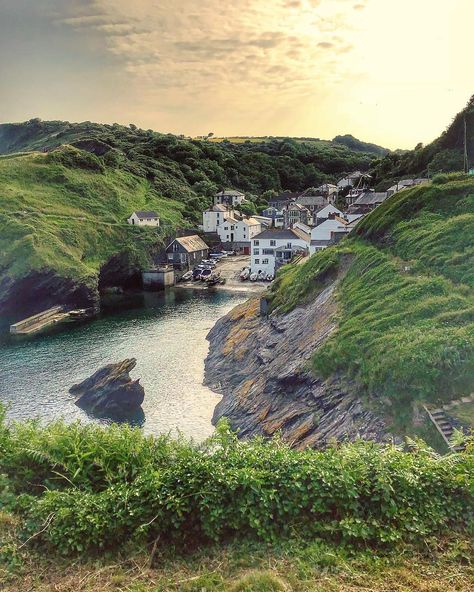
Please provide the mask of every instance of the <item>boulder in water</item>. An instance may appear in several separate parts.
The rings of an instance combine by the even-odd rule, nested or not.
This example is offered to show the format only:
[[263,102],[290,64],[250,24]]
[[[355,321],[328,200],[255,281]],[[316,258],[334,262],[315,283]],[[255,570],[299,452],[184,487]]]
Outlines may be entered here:
[[139,409],[144,399],[144,388],[139,384],[139,380],[131,380],[129,373],[136,365],[136,358],[131,358],[115,364],[106,365],[84,381],[70,388],[69,392],[76,397],[76,404],[83,409],[98,417],[113,417],[122,418],[134,413]]

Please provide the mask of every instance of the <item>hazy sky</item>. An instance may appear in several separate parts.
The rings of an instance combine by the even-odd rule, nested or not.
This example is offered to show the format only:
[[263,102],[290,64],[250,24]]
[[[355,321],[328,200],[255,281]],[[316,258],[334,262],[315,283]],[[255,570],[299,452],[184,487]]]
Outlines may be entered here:
[[441,132],[474,92],[474,73],[471,29],[474,18],[474,0],[234,0],[229,3],[224,0],[0,0],[0,122],[33,118],[130,123],[160,131],[196,135],[213,131],[217,135],[289,135],[328,138],[344,132],[391,147],[413,147],[418,141],[428,142]]

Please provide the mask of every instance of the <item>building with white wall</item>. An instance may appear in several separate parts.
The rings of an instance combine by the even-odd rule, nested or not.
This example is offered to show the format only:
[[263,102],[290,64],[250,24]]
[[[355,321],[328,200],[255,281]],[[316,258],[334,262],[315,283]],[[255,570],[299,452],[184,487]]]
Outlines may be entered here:
[[217,227],[228,217],[232,217],[235,215],[234,210],[230,209],[226,206],[222,204],[217,204],[203,212],[203,221],[202,228],[204,232],[209,233],[213,233],[217,232]]
[[337,216],[329,218],[311,230],[311,239],[309,251],[311,255],[318,251],[338,242],[353,230],[354,227],[363,216],[361,215],[352,215],[343,217],[335,215]]
[[220,204],[225,205],[229,207],[235,207],[245,201],[245,195],[237,190],[229,189],[225,189],[215,194],[214,199],[214,205]]
[[309,249],[310,235],[297,228],[287,229],[282,229],[270,228],[254,236],[251,242],[251,272],[260,272],[274,275],[280,266],[291,261],[291,259],[298,251],[307,253]]
[[132,225],[143,226],[148,226],[157,227],[160,225],[160,221],[158,215],[155,211],[134,211],[131,215],[127,220],[128,224]]
[[250,250],[250,242],[252,238],[261,232],[262,228],[261,222],[251,217],[245,217],[241,219],[234,217],[227,217],[217,228],[217,233],[222,243],[228,243],[232,244],[233,248],[241,248]]

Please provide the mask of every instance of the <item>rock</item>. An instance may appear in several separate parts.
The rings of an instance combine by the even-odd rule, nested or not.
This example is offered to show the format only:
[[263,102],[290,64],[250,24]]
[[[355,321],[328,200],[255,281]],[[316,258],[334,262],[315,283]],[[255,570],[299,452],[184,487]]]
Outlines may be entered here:
[[316,377],[311,371],[311,358],[336,327],[337,302],[334,294],[339,281],[335,281],[310,303],[286,314],[263,317],[259,315],[259,302],[256,298],[239,306],[217,322],[209,334],[210,349],[205,365],[205,384],[224,395],[214,411],[213,424],[224,416],[242,439],[258,435],[270,437],[280,431],[284,440],[299,448],[311,447],[322,448],[333,440],[341,441],[362,438],[381,442],[390,441],[392,437],[383,419],[375,414],[363,401],[357,384],[343,375],[335,375],[326,380]]
[[132,414],[139,410],[144,399],[144,388],[139,384],[139,380],[131,380],[129,373],[136,365],[136,358],[131,358],[115,364],[106,365],[84,381],[70,388],[69,392],[76,397],[76,404],[83,409],[98,417],[122,418]]

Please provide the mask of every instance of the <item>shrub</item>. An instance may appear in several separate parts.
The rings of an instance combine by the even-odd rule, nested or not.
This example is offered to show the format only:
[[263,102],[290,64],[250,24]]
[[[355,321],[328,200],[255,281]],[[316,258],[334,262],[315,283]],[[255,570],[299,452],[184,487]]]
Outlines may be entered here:
[[[74,553],[110,547],[129,541],[153,540],[201,543],[226,540],[235,537],[273,542],[296,533],[308,540],[318,538],[351,544],[392,544],[400,540],[418,541],[431,534],[468,526],[474,510],[473,455],[471,450],[461,455],[439,458],[424,448],[407,454],[395,447],[359,442],[330,448],[325,451],[296,451],[279,441],[253,440],[241,443],[223,424],[218,429],[217,434],[202,446],[143,436],[140,431],[116,426],[107,429],[73,426],[71,437],[68,426],[57,424],[45,428],[29,423],[27,427],[14,426],[10,432],[9,452],[0,459],[0,472],[16,465],[19,471],[15,481],[18,506],[29,536],[36,534],[35,541],[52,545],[63,553]],[[37,471],[36,490],[33,497],[29,478]],[[25,438],[24,429],[29,430],[29,443]]]

